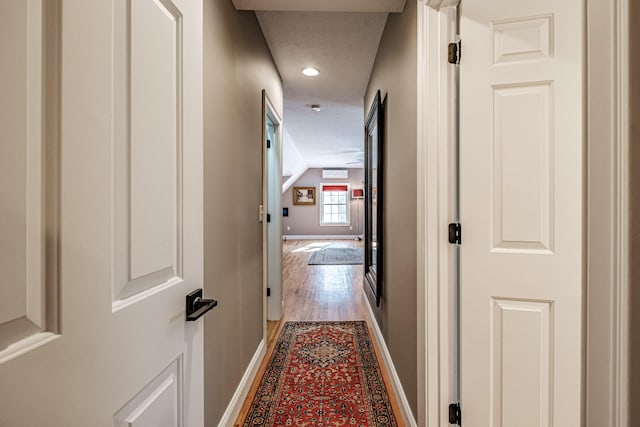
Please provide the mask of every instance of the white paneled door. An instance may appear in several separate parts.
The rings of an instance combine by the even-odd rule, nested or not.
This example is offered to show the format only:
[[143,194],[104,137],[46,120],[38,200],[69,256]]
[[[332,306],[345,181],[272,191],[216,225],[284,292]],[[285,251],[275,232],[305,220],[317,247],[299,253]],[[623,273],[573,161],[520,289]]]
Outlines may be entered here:
[[580,0],[462,0],[460,29],[462,42],[462,57],[460,69],[460,201],[462,230],[461,261],[461,399],[463,424],[478,427],[577,427],[581,425],[583,264],[583,72],[584,2]]
[[185,322],[185,296],[203,285],[202,120],[202,5],[200,0],[0,0],[1,31],[0,92],[0,211],[0,263],[3,273],[0,289],[0,427],[199,427],[203,426],[203,321]]

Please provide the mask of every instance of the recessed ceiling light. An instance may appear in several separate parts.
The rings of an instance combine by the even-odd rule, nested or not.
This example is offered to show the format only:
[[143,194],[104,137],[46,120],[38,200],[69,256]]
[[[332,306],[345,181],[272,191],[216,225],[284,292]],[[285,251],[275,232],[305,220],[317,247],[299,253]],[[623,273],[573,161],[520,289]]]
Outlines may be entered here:
[[318,69],[311,67],[307,67],[302,70],[302,73],[307,76],[314,77],[319,75],[320,73]]

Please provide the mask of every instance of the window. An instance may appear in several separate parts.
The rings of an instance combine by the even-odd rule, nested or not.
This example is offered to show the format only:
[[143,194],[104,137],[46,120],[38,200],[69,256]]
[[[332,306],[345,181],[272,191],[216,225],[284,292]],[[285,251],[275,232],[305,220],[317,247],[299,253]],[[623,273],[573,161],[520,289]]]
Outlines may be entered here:
[[329,184],[321,186],[322,190],[321,195],[321,225],[349,225],[349,189],[348,185],[334,185]]

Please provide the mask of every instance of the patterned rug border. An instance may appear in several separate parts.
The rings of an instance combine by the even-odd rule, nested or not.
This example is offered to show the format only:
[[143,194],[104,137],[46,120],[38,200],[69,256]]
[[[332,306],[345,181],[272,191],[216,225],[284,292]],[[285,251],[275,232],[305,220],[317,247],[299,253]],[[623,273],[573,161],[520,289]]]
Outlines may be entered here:
[[[272,427],[280,388],[285,377],[284,373],[291,356],[291,345],[295,343],[296,332],[305,329],[321,326],[327,326],[349,328],[353,330],[357,349],[356,354],[362,372],[363,386],[369,399],[367,409],[371,415],[374,423],[371,427],[397,427],[396,421],[386,385],[378,361],[366,321],[287,321],[284,325],[272,353],[246,417],[243,426],[248,427],[257,426]],[[378,401],[374,405],[373,398]]]

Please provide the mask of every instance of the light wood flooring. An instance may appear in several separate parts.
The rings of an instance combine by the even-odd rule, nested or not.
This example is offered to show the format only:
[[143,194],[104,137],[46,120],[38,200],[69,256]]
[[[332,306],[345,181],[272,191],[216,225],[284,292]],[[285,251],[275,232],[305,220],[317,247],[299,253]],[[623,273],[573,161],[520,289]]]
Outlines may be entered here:
[[312,253],[327,246],[356,248],[363,247],[363,241],[347,240],[341,241],[283,241],[283,277],[284,307],[283,320],[361,320],[365,318],[362,305],[362,295],[363,265],[307,265]]
[[[307,265],[312,253],[329,245],[333,247],[348,247],[352,248],[363,247],[363,241],[347,240],[326,240],[320,241],[298,240],[283,241],[283,280],[284,306],[281,321],[269,321],[267,325],[267,355],[262,363],[234,426],[242,426],[260,382],[283,326],[286,321],[307,321],[330,320],[340,321],[361,320],[368,320],[363,303],[362,291],[363,281],[363,265]],[[397,401],[394,395],[389,376],[384,367],[371,325],[368,323],[370,333],[396,417],[399,426],[404,426]]]

